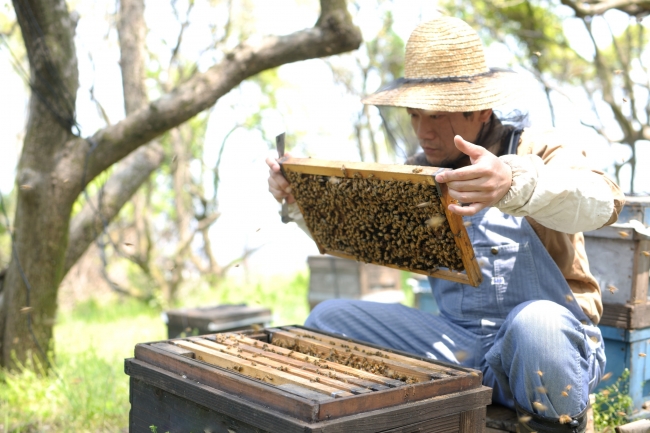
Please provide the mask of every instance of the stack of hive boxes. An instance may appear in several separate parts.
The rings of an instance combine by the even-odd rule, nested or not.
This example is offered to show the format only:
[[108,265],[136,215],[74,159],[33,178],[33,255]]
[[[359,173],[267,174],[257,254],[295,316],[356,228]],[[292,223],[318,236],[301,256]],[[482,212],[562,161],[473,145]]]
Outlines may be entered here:
[[625,368],[630,369],[629,392],[634,402],[635,416],[650,416],[645,403],[650,400],[650,360],[646,355],[650,350],[650,303],[648,296],[650,257],[650,197],[627,197],[627,202],[615,225],[585,233],[585,243],[591,271],[598,281],[603,295],[604,311],[599,327],[605,340],[607,363],[607,371],[612,373],[612,379],[601,383],[598,389],[604,388],[623,373]]

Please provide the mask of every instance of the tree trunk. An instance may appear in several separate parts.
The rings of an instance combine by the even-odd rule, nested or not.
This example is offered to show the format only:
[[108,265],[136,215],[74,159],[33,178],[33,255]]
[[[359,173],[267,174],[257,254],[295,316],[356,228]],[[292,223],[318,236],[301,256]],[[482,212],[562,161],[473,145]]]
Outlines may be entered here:
[[[25,140],[17,171],[18,194],[14,222],[13,255],[3,280],[3,302],[0,308],[0,364],[11,367],[34,356],[45,362],[46,352],[52,348],[52,329],[56,312],[58,287],[65,273],[92,241],[97,222],[92,216],[71,227],[70,218],[73,204],[86,185],[100,173],[163,133],[181,124],[210,106],[245,79],[265,70],[287,63],[336,54],[358,48],[361,41],[360,32],[352,23],[344,0],[321,0],[321,16],[314,27],[284,36],[267,36],[254,45],[243,43],[227,54],[222,62],[194,76],[156,101],[143,103],[144,92],[137,87],[144,70],[127,63],[139,61],[128,57],[142,48],[142,25],[130,22],[141,18],[142,0],[122,0],[122,8],[133,7],[136,13],[121,20],[120,26],[132,27],[133,31],[120,30],[120,41],[123,52],[121,65],[125,79],[125,95],[135,95],[134,102],[126,98],[127,118],[97,132],[88,140],[73,135],[74,107],[78,85],[78,74],[74,43],[74,23],[64,0],[13,0],[29,59],[32,86]],[[102,218],[110,221],[133,192],[133,182],[124,182],[125,188],[113,190],[117,200],[103,208]],[[142,160],[131,156],[115,173],[127,173],[132,160]],[[123,71],[135,71],[130,82]],[[156,161],[154,157],[147,166],[155,168]],[[122,38],[125,31],[135,39]],[[145,154],[157,149],[141,149]],[[68,239],[76,242],[68,248]]]
[[57,289],[63,275],[63,264],[66,250],[71,208],[78,191],[79,176],[74,167],[60,158],[74,150],[67,145],[74,136],[65,121],[74,120],[74,106],[78,84],[77,61],[73,42],[75,23],[71,18],[64,0],[14,0],[14,6],[29,58],[32,93],[29,103],[29,114],[25,137],[17,171],[18,188],[14,228],[13,255],[8,267],[4,283],[5,302],[0,317],[0,343],[3,365],[10,365],[14,351],[17,361],[24,362],[31,355],[37,355],[43,363],[46,352],[51,349],[52,329],[56,313]]

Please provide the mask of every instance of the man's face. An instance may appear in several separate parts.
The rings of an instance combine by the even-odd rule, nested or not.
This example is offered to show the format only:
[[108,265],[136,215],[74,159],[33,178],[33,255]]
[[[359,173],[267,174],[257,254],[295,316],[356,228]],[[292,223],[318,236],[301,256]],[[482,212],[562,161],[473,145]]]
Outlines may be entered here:
[[407,112],[411,119],[411,124],[427,159],[430,164],[437,167],[447,167],[456,168],[469,164],[469,159],[455,147],[454,140],[454,135],[459,135],[468,141],[474,143],[484,122],[490,117],[492,110],[475,111],[467,118],[463,113],[457,112],[425,111],[427,110],[407,108]]

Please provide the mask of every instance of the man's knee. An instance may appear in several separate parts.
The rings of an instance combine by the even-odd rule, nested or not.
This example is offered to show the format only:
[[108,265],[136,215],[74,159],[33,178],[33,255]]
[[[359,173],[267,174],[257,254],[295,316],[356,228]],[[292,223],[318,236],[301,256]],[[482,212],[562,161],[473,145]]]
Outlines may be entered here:
[[340,315],[342,311],[346,310],[349,305],[350,301],[343,299],[332,299],[330,300],[326,300],[316,305],[309,315],[305,322],[305,326],[318,329],[328,328],[340,320]]
[[581,324],[566,307],[550,301],[540,300],[538,301],[531,301],[521,304],[514,309],[506,320],[509,337],[517,341],[518,345],[524,345],[531,349],[540,348],[544,350],[553,350],[554,345],[560,345],[568,339],[575,337],[576,327]]

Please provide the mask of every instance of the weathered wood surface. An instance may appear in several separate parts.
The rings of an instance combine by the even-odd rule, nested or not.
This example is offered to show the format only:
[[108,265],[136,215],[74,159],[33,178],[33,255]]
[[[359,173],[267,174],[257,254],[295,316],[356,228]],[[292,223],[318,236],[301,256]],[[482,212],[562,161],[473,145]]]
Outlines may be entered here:
[[[361,379],[357,375],[359,370],[335,363],[323,361],[318,358],[300,354],[287,349],[279,348],[274,349],[276,353],[265,351],[256,346],[262,346],[257,342],[253,340],[244,338],[238,338],[234,339],[224,339],[223,344],[233,346],[238,343],[236,347],[244,353],[256,354],[262,358],[257,358],[261,363],[263,358],[267,358],[281,362],[286,366],[292,366],[310,372],[315,372],[319,371],[319,367],[315,365],[315,362],[325,366],[329,369],[335,371],[340,379],[346,381],[346,383],[355,384],[366,389],[378,390],[387,389],[389,386],[382,385],[384,377],[367,373],[368,377],[372,377],[373,381]],[[189,339],[199,344],[203,344],[208,339],[197,338]]]
[[280,433],[307,432],[330,433],[357,432],[362,433],[385,432],[474,433],[481,430],[468,430],[474,421],[467,421],[478,415],[491,398],[491,388],[483,387],[383,409],[320,422],[308,423],[274,411],[263,406],[147,364],[135,359],[128,359],[125,363],[125,369],[132,379],[130,425],[132,433],[150,432],[149,426],[156,425],[159,431],[209,431],[226,433],[228,428],[240,432],[257,431],[252,429]]
[[602,325],[625,329],[640,329],[650,327],[650,302],[633,305],[629,304],[622,305],[618,304],[604,304],[603,313],[599,324]]
[[[421,167],[372,163],[318,160],[310,158],[282,158],[280,162],[284,173],[291,172],[314,175],[349,178],[359,175],[363,178],[373,177],[379,180],[387,181],[391,180],[436,186],[442,194],[440,198],[444,212],[457,247],[461,251],[462,261],[465,268],[465,273],[443,269],[432,269],[425,271],[418,269],[405,268],[392,264],[380,264],[391,268],[399,269],[471,285],[477,287],[482,282],[482,275],[461,216],[455,214],[448,210],[448,205],[457,202],[449,196],[447,188],[444,184],[437,185],[434,179],[434,174],[440,169],[435,167]],[[314,238],[321,254],[327,254],[352,260],[358,260],[358,258],[345,252],[327,249]],[[304,213],[299,199],[297,203],[300,209]]]
[[[347,377],[336,375],[336,378],[327,377],[319,374],[319,370],[315,365],[304,362],[300,363],[292,358],[288,358],[277,354],[253,347],[246,347],[235,342],[226,340],[221,344],[198,337],[187,339],[197,345],[223,352],[228,353],[243,360],[248,361],[255,366],[271,367],[271,373],[275,373],[273,369],[288,373],[286,382],[283,380],[269,382],[273,385],[287,383],[293,383],[291,374],[301,378],[327,386],[347,391],[354,394],[364,394],[372,391],[349,382]],[[269,372],[269,368],[264,368],[259,371],[265,373]],[[272,380],[268,376],[264,379]],[[304,385],[300,382],[295,385]],[[334,389],[333,392],[339,392]]]
[[[380,356],[372,355],[375,351],[368,353],[358,350],[337,348],[326,342],[304,338],[300,338],[300,335],[285,330],[271,328],[273,344],[283,343],[291,346],[293,345],[306,349],[311,349],[321,357],[325,359],[329,357],[331,350],[343,356],[347,353],[363,358],[376,363],[382,363],[387,365],[397,373],[413,377],[420,381],[428,381],[434,378],[440,378],[439,369],[437,372],[434,366],[426,368],[410,365],[399,359],[387,358]],[[353,342],[351,346],[356,346]]]
[[262,430],[231,417],[219,413],[197,404],[187,399],[162,390],[142,380],[131,378],[130,383],[130,400],[132,407],[129,418],[129,433],[152,433],[152,426],[159,432],[196,432],[227,433],[235,432],[240,433],[262,433],[269,430]]
[[[246,425],[252,425],[259,429],[269,431],[283,431],[289,433],[304,433],[304,425],[300,421],[285,414],[269,408],[262,404],[238,397],[239,394],[227,393],[214,387],[165,370],[135,359],[126,359],[125,364],[125,371],[131,378],[148,384],[163,392],[171,394],[225,416],[236,419]],[[159,431],[166,432],[168,427],[161,422],[170,420],[172,414],[155,413],[153,419],[145,414],[148,410],[132,398],[131,405],[130,419],[141,418],[146,426],[159,423]],[[175,431],[190,431],[180,428]],[[152,424],[145,424],[152,420]],[[196,416],[193,410],[191,415]]]
[[[237,357],[235,349],[235,354],[222,353],[217,350],[199,345],[189,341],[180,340],[175,343],[181,347],[193,351],[197,359],[219,367],[230,369],[241,373],[247,376],[255,378],[263,382],[269,381],[277,385],[290,383],[302,386],[313,391],[320,392],[333,397],[341,397],[353,395],[351,393],[319,382],[281,371],[262,365],[257,364],[255,361]],[[307,372],[308,377],[315,377]]]
[[277,387],[270,387],[265,384],[233,371],[217,368],[196,360],[166,352],[146,344],[137,344],[135,350],[135,360],[145,363],[144,366],[159,369],[176,377],[184,377],[191,381],[202,384],[229,394],[238,395],[248,395],[250,400],[266,407],[271,408],[280,413],[287,414],[299,419],[311,421],[315,420],[316,414],[312,400],[300,396]]

